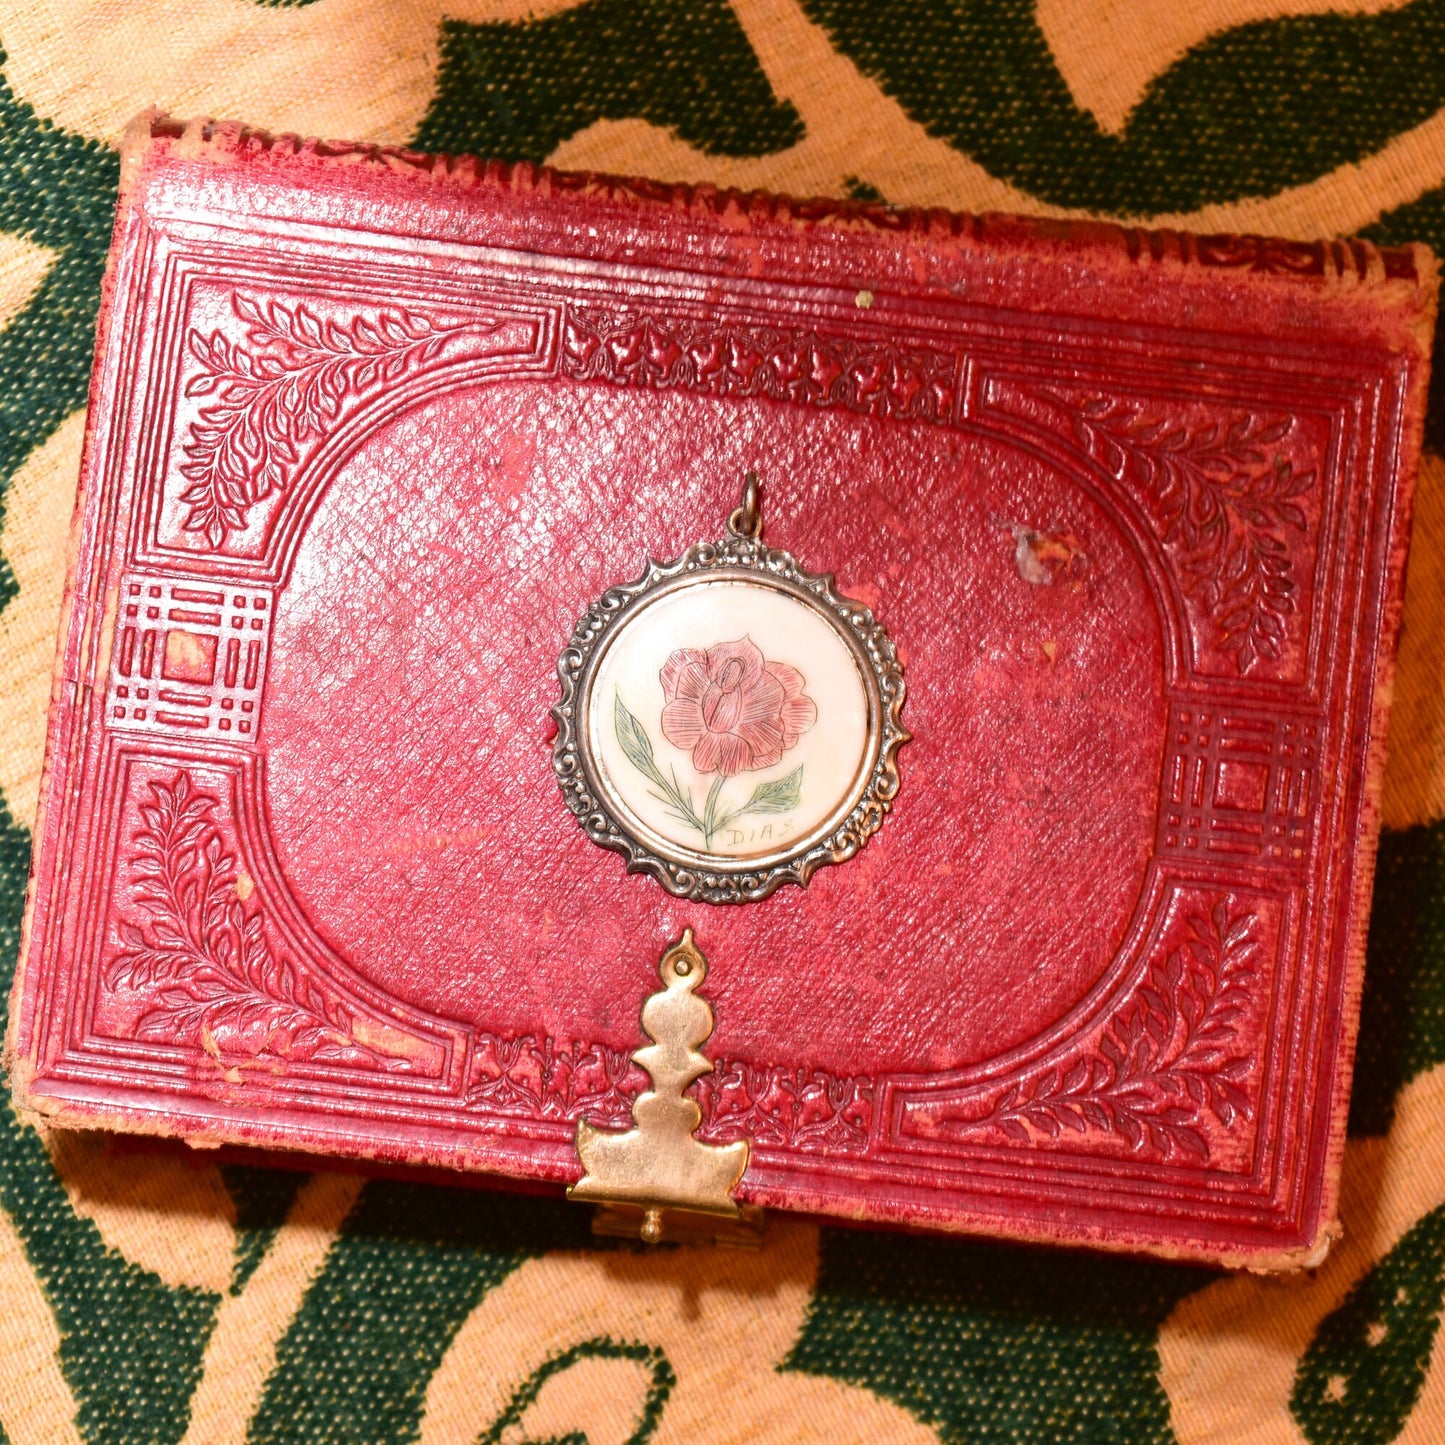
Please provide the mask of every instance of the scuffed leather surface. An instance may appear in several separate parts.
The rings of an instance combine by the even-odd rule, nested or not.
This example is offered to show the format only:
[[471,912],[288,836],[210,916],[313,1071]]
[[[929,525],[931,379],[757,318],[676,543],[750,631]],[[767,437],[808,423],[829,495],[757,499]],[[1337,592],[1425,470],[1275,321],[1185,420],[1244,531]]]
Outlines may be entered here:
[[[264,739],[271,818],[285,873],[324,933],[375,982],[414,1004],[513,1033],[544,1023],[553,1037],[602,1036],[626,1048],[659,951],[690,924],[711,961],[718,1053],[764,1060],[787,1038],[790,1058],[833,1071],[947,1069],[1002,1053],[1056,1021],[1106,973],[1138,897],[1152,845],[1164,721],[1158,623],[1134,558],[1106,518],[1063,477],[1001,448],[847,417],[544,384],[457,392],[384,430],[346,466],[310,524],[277,626]],[[900,799],[883,829],[855,859],[756,905],[711,907],[675,899],[584,839],[552,778],[549,707],[558,699],[555,663],[577,616],[605,588],[720,532],[744,467],[768,478],[766,536],[874,607],[902,652],[909,689]],[[1009,520],[1077,535],[1089,565],[1055,586],[1020,577]]]

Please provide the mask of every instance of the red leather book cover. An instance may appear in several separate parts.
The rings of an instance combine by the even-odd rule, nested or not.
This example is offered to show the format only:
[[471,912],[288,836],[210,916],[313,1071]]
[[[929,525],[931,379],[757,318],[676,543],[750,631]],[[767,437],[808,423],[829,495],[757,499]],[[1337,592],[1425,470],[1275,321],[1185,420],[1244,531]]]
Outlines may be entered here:
[[[1330,1238],[1358,1001],[1386,713],[1435,296],[1429,253],[928,213],[653,185],[157,121],[131,134],[104,307],[10,1052],[17,1101],[54,1122],[573,1184],[578,1122],[621,1131],[648,1078],[632,1060],[661,953],[689,927],[707,960],[713,1070],[692,1084],[703,1142],[749,1141],[738,1201],[858,1220],[1119,1247],[1277,1269],[1317,1257]],[[596,746],[638,810],[693,839],[664,867],[619,836],[564,755],[575,740],[567,678],[649,562],[711,561],[749,469],[763,477],[766,567],[796,572],[861,670],[898,680],[866,789],[815,827],[839,860],[738,874],[756,840],[814,828],[806,790],[837,747],[822,643],[778,651],[761,600],[728,593],[713,624],[640,668],[635,716],[620,642]]]

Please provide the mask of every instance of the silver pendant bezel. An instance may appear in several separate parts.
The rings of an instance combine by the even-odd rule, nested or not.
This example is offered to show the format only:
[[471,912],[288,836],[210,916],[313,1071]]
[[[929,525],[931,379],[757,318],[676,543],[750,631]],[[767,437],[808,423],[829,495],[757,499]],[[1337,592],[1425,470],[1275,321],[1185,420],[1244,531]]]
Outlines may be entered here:
[[[898,751],[911,736],[900,721],[906,686],[894,643],[866,605],[839,594],[832,574],[809,573],[788,552],[768,547],[754,536],[732,534],[720,541],[696,544],[671,562],[650,561],[638,579],[609,589],[583,614],[557,664],[562,697],[551,713],[558,727],[552,765],[568,806],[591,841],[625,856],[627,871],[649,874],[674,896],[720,905],[763,900],[786,882],[805,887],[818,867],[850,860],[881,826],[899,790]],[[733,860],[681,847],[665,849],[648,845],[629,830],[617,807],[609,805],[607,781],[591,753],[586,724],[593,680],[609,644],[638,612],[665,591],[730,576],[783,591],[823,614],[854,654],[868,695],[868,726],[861,785],[849,793],[843,817],[838,809],[821,826],[772,857]]]

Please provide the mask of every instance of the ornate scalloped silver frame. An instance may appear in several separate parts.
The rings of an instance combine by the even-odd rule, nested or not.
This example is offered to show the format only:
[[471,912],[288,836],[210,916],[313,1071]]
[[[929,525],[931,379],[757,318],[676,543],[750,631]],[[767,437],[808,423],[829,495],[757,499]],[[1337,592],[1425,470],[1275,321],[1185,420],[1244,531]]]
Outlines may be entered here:
[[[868,607],[838,593],[832,574],[813,574],[800,566],[789,552],[768,547],[755,537],[734,534],[721,541],[696,544],[676,560],[650,563],[637,580],[610,589],[584,613],[557,665],[563,696],[551,712],[558,726],[553,767],[568,806],[592,841],[626,856],[628,871],[650,874],[673,895],[711,903],[745,903],[765,898],[785,882],[805,886],[818,867],[849,860],[880,827],[899,789],[897,753],[910,736],[900,719],[906,688],[896,648]],[[609,806],[585,737],[591,682],[608,640],[662,590],[729,575],[775,587],[825,614],[855,655],[870,699],[863,788],[840,823],[830,820],[824,835],[811,834],[777,861],[711,859],[680,849],[672,856],[635,838]]]

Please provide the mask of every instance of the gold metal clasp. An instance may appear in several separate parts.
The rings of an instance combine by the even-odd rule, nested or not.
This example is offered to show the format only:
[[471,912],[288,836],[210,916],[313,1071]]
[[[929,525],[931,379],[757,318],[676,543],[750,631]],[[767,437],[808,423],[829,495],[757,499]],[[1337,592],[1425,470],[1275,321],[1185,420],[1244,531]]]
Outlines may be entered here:
[[641,1013],[642,1030],[654,1043],[638,1050],[632,1059],[650,1075],[653,1087],[636,1098],[632,1110],[634,1129],[619,1133],[601,1130],[584,1120],[578,1124],[575,1148],[586,1172],[568,1191],[568,1198],[601,1205],[593,1225],[598,1233],[625,1234],[653,1244],[663,1240],[743,1243],[756,1238],[762,1211],[741,1206],[731,1197],[748,1163],[749,1145],[745,1139],[724,1145],[709,1145],[693,1137],[702,1115],[699,1106],[683,1092],[713,1066],[699,1048],[713,1032],[713,1010],[697,992],[707,975],[707,964],[689,929],[663,955],[658,968],[664,987],[645,1001]]

